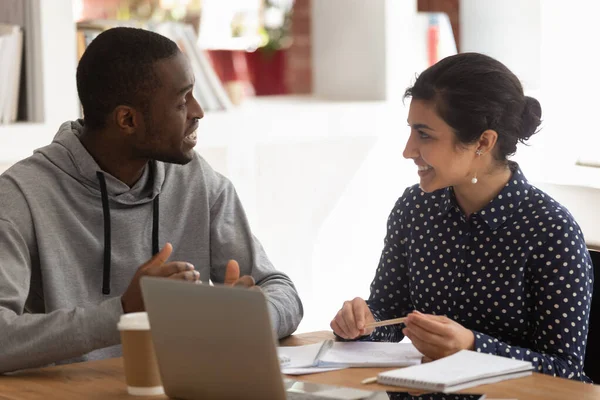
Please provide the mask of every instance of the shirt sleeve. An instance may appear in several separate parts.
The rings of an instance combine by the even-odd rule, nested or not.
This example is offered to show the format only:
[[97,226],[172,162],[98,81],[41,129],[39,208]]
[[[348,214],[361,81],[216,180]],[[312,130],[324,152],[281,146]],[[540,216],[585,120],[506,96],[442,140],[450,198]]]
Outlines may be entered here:
[[[387,225],[387,233],[384,241],[384,245],[377,270],[370,287],[370,296],[367,303],[373,314],[376,321],[380,321],[405,316],[414,309],[410,298],[410,294],[406,246],[409,232],[403,221],[405,212],[408,205],[407,195],[411,189],[407,189],[404,194],[396,203],[388,218]],[[372,334],[363,338],[363,340],[395,342],[399,342],[404,336],[402,332],[403,325],[392,325],[376,328]]]
[[527,342],[534,344],[533,348],[527,348],[512,346],[486,334],[474,331],[476,351],[523,360],[531,361],[537,372],[567,378],[585,380],[583,368],[587,338],[589,316],[593,283],[593,267],[580,228],[574,224],[553,224],[546,228],[549,233],[546,241],[531,249],[527,267],[530,276],[525,283],[530,287],[531,298],[530,325]]
[[39,266],[35,241],[35,233],[32,220],[26,199],[8,179],[2,179],[0,184],[3,189],[0,203],[0,373],[8,372],[26,368],[39,367],[77,357],[96,349],[118,344],[120,336],[115,326],[122,312],[120,297],[111,298],[97,305],[59,309],[48,313],[29,313],[27,303],[30,296],[32,274]]
[[229,260],[236,260],[240,267],[240,275],[251,275],[266,296],[272,324],[276,334],[280,338],[290,335],[296,330],[303,316],[303,308],[300,298],[292,281],[287,275],[275,269],[266,254],[258,239],[252,234],[245,212],[234,188],[230,181],[210,170],[222,189],[220,193],[211,205],[210,247],[211,251],[211,281],[220,283],[224,282],[225,266]]

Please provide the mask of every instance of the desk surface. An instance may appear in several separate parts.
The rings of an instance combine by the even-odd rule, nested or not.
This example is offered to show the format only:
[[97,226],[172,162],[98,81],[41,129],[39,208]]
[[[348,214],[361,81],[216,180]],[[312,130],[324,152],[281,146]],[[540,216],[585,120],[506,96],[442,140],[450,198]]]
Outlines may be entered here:
[[[0,400],[61,399],[67,400],[74,399],[151,399],[155,400],[167,398],[163,396],[144,397],[140,396],[135,397],[127,395],[121,358],[103,360],[23,371],[9,376],[0,376]],[[600,386],[587,384],[535,373],[531,376],[472,388],[460,393],[485,393],[488,398],[529,400],[600,399]],[[352,368],[319,374],[289,377],[296,380],[359,388],[365,390],[406,391],[402,388],[375,384],[361,385],[359,381],[391,368]],[[288,346],[308,344],[331,338],[331,332],[316,332],[292,336],[283,340],[281,344]]]

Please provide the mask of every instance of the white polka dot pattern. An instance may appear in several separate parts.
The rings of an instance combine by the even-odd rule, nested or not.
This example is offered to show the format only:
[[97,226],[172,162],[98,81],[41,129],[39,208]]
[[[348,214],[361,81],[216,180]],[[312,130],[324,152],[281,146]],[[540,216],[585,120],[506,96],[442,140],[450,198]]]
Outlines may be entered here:
[[[589,382],[583,371],[593,277],[591,261],[580,228],[566,209],[546,194],[528,183],[517,165],[513,163],[511,179],[496,198],[484,208],[467,219],[457,205],[451,187],[427,194],[416,186],[407,189],[390,214],[385,244],[368,302],[377,320],[401,317],[415,309],[425,313],[448,316],[474,332],[476,351],[531,361],[538,372]],[[378,328],[367,340],[398,341],[402,339],[401,325]]]

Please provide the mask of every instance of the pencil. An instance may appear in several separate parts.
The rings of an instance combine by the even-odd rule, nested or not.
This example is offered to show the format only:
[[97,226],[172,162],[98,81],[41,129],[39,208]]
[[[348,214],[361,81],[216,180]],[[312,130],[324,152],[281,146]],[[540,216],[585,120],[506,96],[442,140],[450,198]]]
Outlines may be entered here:
[[365,329],[373,328],[378,327],[391,325],[403,323],[405,321],[406,317],[402,317],[402,318],[391,319],[372,323],[368,324],[365,325]]
[[370,378],[363,379],[361,382],[361,384],[365,384],[376,383],[377,381],[377,377],[368,377]]

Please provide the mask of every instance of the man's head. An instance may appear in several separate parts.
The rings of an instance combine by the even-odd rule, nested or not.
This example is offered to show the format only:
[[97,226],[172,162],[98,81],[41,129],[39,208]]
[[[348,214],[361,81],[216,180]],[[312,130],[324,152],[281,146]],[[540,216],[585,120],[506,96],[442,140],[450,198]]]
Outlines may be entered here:
[[93,132],[111,132],[123,139],[121,143],[130,157],[140,159],[150,159],[183,164],[191,161],[196,140],[195,133],[198,121],[203,116],[203,110],[193,96],[194,77],[188,61],[174,42],[163,36],[146,30],[130,28],[114,28],[104,32],[91,42],[80,60],[77,71],[77,88],[83,108],[86,129]]

